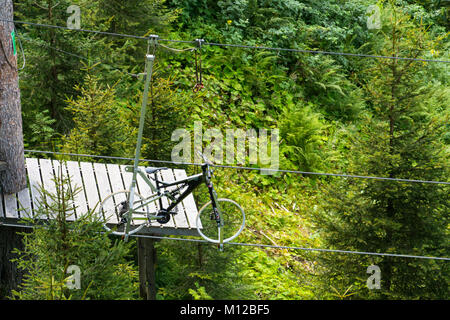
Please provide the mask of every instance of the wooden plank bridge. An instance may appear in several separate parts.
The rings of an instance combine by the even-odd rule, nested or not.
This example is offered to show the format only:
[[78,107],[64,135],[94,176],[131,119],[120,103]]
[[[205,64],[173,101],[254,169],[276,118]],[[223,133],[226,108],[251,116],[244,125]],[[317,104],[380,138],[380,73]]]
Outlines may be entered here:
[[[26,158],[27,188],[15,194],[0,194],[0,221],[17,221],[24,217],[36,217],[35,210],[39,203],[43,203],[42,195],[39,191],[42,185],[49,193],[56,193],[55,179],[58,175],[62,171],[63,177],[68,177],[71,190],[79,188],[79,192],[73,197],[73,214],[67,216],[67,220],[74,220],[85,215],[90,209],[99,214],[99,203],[111,193],[128,189],[132,178],[132,173],[125,171],[125,165],[55,160],[48,159]],[[153,220],[149,226],[143,228],[140,234],[166,235],[198,235],[196,227],[196,219],[198,212],[192,193],[178,206],[178,214],[172,216],[167,224],[161,224]],[[158,172],[158,179],[166,182],[170,182],[183,179],[187,176],[185,171],[180,169],[167,169]],[[137,183],[138,192],[145,197],[149,195],[151,189],[138,174]],[[157,201],[150,206],[150,212],[157,212],[159,205]],[[117,218],[113,217],[107,222],[111,224],[117,224]],[[163,196],[163,207],[168,204]],[[145,167],[140,167],[143,171]]]

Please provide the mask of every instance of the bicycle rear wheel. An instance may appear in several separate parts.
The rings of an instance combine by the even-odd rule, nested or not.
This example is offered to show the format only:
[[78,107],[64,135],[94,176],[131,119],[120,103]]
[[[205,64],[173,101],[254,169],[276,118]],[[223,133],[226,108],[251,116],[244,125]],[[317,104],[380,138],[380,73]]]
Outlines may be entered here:
[[[126,234],[125,229],[127,221],[130,217],[129,202],[130,191],[126,190],[122,190],[111,194],[104,199],[99,206],[99,213],[104,221],[103,225],[105,229],[115,235],[122,236]],[[137,193],[135,193],[134,198],[134,206],[133,204],[134,211],[131,218],[130,225],[129,235],[139,232],[144,227],[148,221],[149,211],[149,207],[144,202],[144,197]],[[108,224],[113,225],[113,227],[109,227]]]
[[243,209],[235,201],[228,199],[222,198],[217,200],[221,211],[223,226],[219,229],[218,223],[215,217],[214,209],[213,209],[211,201],[205,204],[200,210],[196,220],[198,233],[207,241],[215,243],[220,243],[220,232],[223,238],[222,242],[225,243],[235,239],[242,231],[245,226],[245,214]]

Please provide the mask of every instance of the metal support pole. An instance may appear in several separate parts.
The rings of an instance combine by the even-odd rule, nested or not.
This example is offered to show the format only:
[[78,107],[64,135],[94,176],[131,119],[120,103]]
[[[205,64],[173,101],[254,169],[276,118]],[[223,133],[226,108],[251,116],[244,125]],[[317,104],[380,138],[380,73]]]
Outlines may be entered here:
[[129,236],[128,234],[133,213],[134,197],[134,191],[136,187],[137,170],[138,168],[141,150],[143,134],[144,125],[148,99],[149,88],[151,81],[152,77],[152,73],[155,56],[148,54],[146,56],[146,68],[145,66],[146,73],[145,84],[143,96],[143,100],[141,110],[137,142],[135,153],[132,182],[130,187],[129,202],[129,212],[128,214],[125,232],[125,236],[124,240],[127,241]]

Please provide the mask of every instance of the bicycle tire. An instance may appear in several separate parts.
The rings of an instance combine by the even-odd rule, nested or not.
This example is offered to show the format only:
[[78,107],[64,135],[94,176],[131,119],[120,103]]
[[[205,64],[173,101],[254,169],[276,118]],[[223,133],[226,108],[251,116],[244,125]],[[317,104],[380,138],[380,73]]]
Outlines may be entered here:
[[[110,216],[113,214],[116,215],[117,221],[121,221],[117,211],[119,205],[128,199],[129,190],[122,190],[109,194],[100,204],[99,209],[99,213],[102,217],[103,221],[103,226],[106,230],[112,234],[120,236],[126,235],[125,230],[121,231],[114,230],[107,225]],[[140,231],[147,223],[137,224],[133,218],[130,224],[131,227],[128,233],[128,235],[134,234]],[[134,200],[134,204],[138,203],[146,198],[136,192],[134,197],[138,196],[141,200]],[[149,213],[149,209],[147,204],[144,208],[148,219]],[[122,227],[125,229],[125,222]],[[125,215],[128,211],[124,213]]]
[[[222,212],[222,217],[224,225],[222,228],[223,236],[223,243],[229,242],[236,238],[241,233],[245,226],[245,213],[241,206],[232,200],[224,198],[217,199]],[[196,221],[198,233],[206,240],[213,243],[220,243],[219,236],[219,228],[217,224],[217,221],[210,218],[212,211],[212,202],[210,201],[199,210]]]

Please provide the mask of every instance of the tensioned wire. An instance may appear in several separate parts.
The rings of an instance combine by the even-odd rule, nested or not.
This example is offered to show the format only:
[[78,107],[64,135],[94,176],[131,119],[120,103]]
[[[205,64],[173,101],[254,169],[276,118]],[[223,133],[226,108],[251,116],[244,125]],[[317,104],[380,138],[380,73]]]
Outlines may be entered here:
[[[63,50],[54,46],[52,46],[46,43],[38,43],[36,39],[34,39],[18,35],[18,40],[22,39],[34,44],[38,46],[48,48],[67,55],[92,63],[94,65],[99,64],[103,65],[120,72],[126,75],[139,78],[140,74],[131,73],[122,69],[105,62],[101,60],[96,60],[92,61],[92,60],[88,58],[75,53]],[[177,52],[192,51],[196,48],[188,48],[180,50],[180,49],[173,48],[160,44],[156,44],[159,46],[172,51]],[[24,62],[24,65],[19,71],[23,70],[25,66]],[[24,59],[25,62],[25,54],[23,55]],[[22,48],[21,42],[19,42],[21,47]],[[22,51],[23,53],[23,48]]]
[[[255,46],[240,44],[228,44],[202,41],[202,45],[242,48],[264,50],[281,51],[316,54],[331,55],[347,56],[367,58],[400,60],[428,62],[445,63],[450,63],[450,61],[446,60],[427,59],[392,56],[375,55],[328,51],[287,48],[263,46]],[[151,38],[143,36],[125,34],[85,29],[73,29],[68,27],[22,21],[16,20],[0,19],[0,21],[34,26],[67,30],[72,31],[84,32],[110,36],[131,38],[143,40],[150,40]],[[194,44],[199,41],[166,39],[158,38],[158,41],[180,43]]]
[[[293,170],[281,169],[263,168],[247,167],[239,166],[221,165],[213,164],[214,167],[248,170],[263,170],[267,172],[293,173],[298,174],[310,175],[331,176],[349,178],[353,178],[370,179],[392,181],[402,182],[419,183],[438,184],[449,185],[450,182],[440,181],[435,181],[415,179],[394,178],[388,177],[380,177],[361,175],[355,175],[335,173],[324,173]],[[134,160],[130,158],[105,156],[90,155],[67,153],[62,153],[45,151],[35,150],[24,150],[28,152],[39,153],[45,153],[65,155],[86,157],[126,160]],[[168,161],[162,160],[142,159],[141,162],[148,162],[167,163],[179,165],[189,165],[202,166],[198,163],[178,162]],[[86,61],[90,61],[88,58],[53,47],[46,44],[41,44],[62,53],[76,57]],[[94,62],[107,65],[112,68],[125,74],[135,77],[140,75],[131,73],[105,63],[99,60]],[[158,45],[169,50],[172,50],[176,52],[191,51],[196,48],[188,48],[180,50],[162,45],[158,43]],[[33,39],[29,39],[24,36],[24,40],[33,41]]]
[[[390,59],[401,60],[446,63],[450,63],[450,61],[442,60],[387,56],[338,52],[315,50],[310,50],[261,46],[254,46],[238,44],[227,44],[208,42],[202,41],[202,45],[229,47],[265,50],[284,51],[317,54],[348,56],[370,58]],[[367,255],[428,259],[449,261],[450,258],[413,255],[356,251],[329,249],[271,245],[231,242],[228,245],[251,246],[265,248],[271,248],[297,250],[328,252]],[[292,173],[310,175],[335,176],[340,177],[385,180],[404,182],[444,184],[448,185],[450,182],[407,179],[343,174],[308,172],[303,171],[265,168],[243,167],[239,166],[211,165],[215,167],[249,170],[260,170],[276,172]],[[72,29],[67,27],[13,20],[0,19],[0,21],[13,23],[26,24],[41,27],[53,28],[99,34],[103,35],[124,37],[147,40],[151,38],[140,36],[82,29]],[[134,160],[131,158],[90,155],[31,150],[24,150],[30,153],[42,153],[86,157],[126,160]],[[197,242],[204,243],[211,243],[205,240],[153,236],[139,235],[130,235],[135,237]],[[198,166],[203,165],[196,163],[178,162],[159,160],[143,159],[139,161],[149,162],[168,163],[180,165],[194,165]],[[169,42],[194,44],[196,41],[161,39],[156,40]],[[0,226],[31,227],[33,226],[17,225],[0,223]],[[192,48],[184,49],[177,49],[161,46],[178,52],[192,50]],[[71,54],[79,58],[87,60],[88,59],[56,48],[55,49],[67,54]]]
[[[395,178],[359,175],[344,174],[338,173],[332,173],[312,172],[295,170],[279,169],[237,166],[225,165],[211,164],[212,167],[236,169],[239,170],[250,170],[270,172],[288,173],[309,175],[328,176],[341,177],[346,178],[369,179],[391,181],[411,183],[418,183],[435,184],[450,185],[450,182],[414,179]],[[133,158],[110,156],[103,156],[82,154],[47,151],[33,150],[25,150],[25,152],[30,153],[52,154],[59,155],[64,155],[78,157],[100,158],[118,160],[135,160]],[[202,163],[179,162],[164,160],[144,159],[140,159],[139,162],[163,163],[168,164],[181,165],[202,166]]]
[[100,64],[110,67],[110,68],[130,76],[136,77],[139,75],[131,73],[130,73],[117,67],[111,65],[100,60],[92,60],[86,57],[67,51],[61,49],[50,45],[46,43],[38,43],[36,39],[34,39],[22,36],[18,36],[18,39],[22,39],[31,43],[37,46],[48,48],[56,51],[79,59],[85,61],[92,63],[93,65]]
[[[362,251],[341,250],[337,249],[311,248],[306,247],[290,246],[270,245],[250,243],[229,242],[224,245],[229,245],[251,247],[266,248],[277,249],[298,250],[302,251],[335,253],[348,254],[364,255],[381,256],[385,256],[403,258],[418,259],[437,260],[450,261],[450,258],[444,257],[425,256],[419,255],[398,254],[394,253],[382,253]],[[206,240],[195,239],[185,238],[181,238],[160,236],[144,235],[138,235],[134,234],[129,237],[141,238],[145,238],[159,240],[164,240],[183,241],[208,244],[214,244]],[[35,226],[27,225],[4,223],[0,222],[0,226],[10,227],[33,228]]]
[[[438,181],[434,181],[415,179],[394,178],[386,177],[378,177],[362,175],[357,175],[329,173],[308,172],[304,171],[280,169],[246,167],[240,166],[218,165],[212,165],[216,167],[249,170],[264,170],[267,172],[275,172],[290,173],[310,175],[331,176],[350,178],[354,178],[371,179],[393,181],[403,182],[426,183],[441,184],[448,185],[450,182]],[[158,160],[143,159],[142,161],[164,163],[168,163],[180,165],[194,165],[198,166],[202,165],[198,163],[178,162]],[[62,53],[76,57],[86,61],[90,61],[88,58],[53,47],[46,44],[41,44]],[[129,158],[90,155],[72,154],[66,154],[69,155],[87,157],[95,157],[115,159],[126,160],[133,160]],[[130,76],[137,77],[140,75],[131,73],[105,63],[99,60],[94,62],[95,63],[105,64],[114,69]],[[155,43],[155,44],[172,51],[179,52],[195,50],[195,48],[177,49],[162,45],[159,43]],[[32,150],[27,150],[25,151],[39,153],[53,153],[51,152]],[[34,40],[24,37],[24,40],[32,41]],[[54,153],[58,155],[62,153]],[[158,39],[159,42],[162,39]]]

